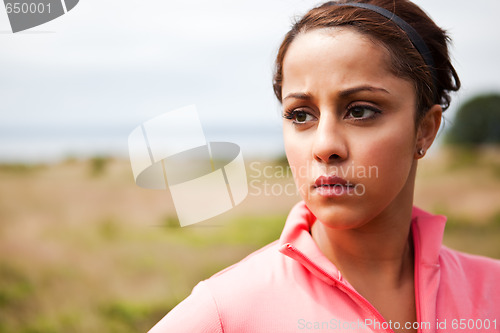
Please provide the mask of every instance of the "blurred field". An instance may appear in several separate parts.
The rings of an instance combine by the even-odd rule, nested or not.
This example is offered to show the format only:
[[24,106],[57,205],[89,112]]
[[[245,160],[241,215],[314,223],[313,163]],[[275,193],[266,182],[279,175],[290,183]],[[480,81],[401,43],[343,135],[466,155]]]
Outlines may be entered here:
[[[188,295],[194,285],[219,270],[241,259],[249,253],[279,237],[287,212],[299,198],[292,195],[275,195],[283,185],[292,183],[291,179],[280,175],[282,164],[259,161],[247,170],[252,183],[249,197],[237,208],[216,218],[191,227],[179,228],[169,192],[140,189],[134,184],[129,162],[102,158],[87,161],[69,160],[60,164],[46,166],[0,165],[0,332],[34,333],[39,332],[145,332],[176,304]],[[447,151],[424,159],[419,168],[415,201],[421,208],[450,216],[444,244],[469,252],[500,258],[500,149],[488,149],[481,151]],[[257,173],[266,166],[271,166],[276,179],[269,179]]]

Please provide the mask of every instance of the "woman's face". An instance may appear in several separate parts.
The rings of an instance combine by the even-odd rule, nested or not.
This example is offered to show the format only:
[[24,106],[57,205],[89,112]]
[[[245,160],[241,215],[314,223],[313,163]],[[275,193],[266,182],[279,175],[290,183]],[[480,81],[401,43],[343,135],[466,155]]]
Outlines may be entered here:
[[390,56],[387,50],[349,27],[327,30],[315,30],[300,34],[289,47],[283,63],[284,80],[282,89],[284,116],[283,127],[286,153],[301,195],[315,216],[329,226],[343,229],[360,227],[384,213],[390,214],[403,207],[411,207],[416,163],[415,156],[416,148],[415,112],[416,98],[413,86],[410,82],[393,75],[389,69]]

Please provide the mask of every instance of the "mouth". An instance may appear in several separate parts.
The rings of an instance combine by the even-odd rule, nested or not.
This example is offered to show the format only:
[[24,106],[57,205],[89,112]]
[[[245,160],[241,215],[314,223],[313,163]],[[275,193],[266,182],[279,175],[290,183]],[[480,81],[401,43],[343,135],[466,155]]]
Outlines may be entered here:
[[314,184],[314,188],[325,187],[341,186],[344,187],[354,187],[354,184],[340,177],[333,175],[331,176],[321,176],[317,178]]
[[335,197],[340,196],[344,194],[348,194],[354,190],[355,184],[352,183],[340,177],[333,175],[328,176],[321,176],[317,178],[313,186],[313,188],[316,192],[322,196],[331,197]]

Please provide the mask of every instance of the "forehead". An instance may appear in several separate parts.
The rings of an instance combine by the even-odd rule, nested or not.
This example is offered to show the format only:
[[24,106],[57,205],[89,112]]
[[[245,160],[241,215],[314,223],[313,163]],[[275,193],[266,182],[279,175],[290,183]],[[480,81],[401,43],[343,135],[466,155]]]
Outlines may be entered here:
[[335,86],[347,86],[355,84],[386,85],[390,88],[407,81],[394,75],[391,70],[390,64],[391,58],[388,50],[380,43],[376,43],[366,36],[350,28],[332,28],[330,29],[318,29],[299,34],[290,46],[285,56],[283,66],[283,93],[290,89],[305,89],[314,82],[322,86],[335,84]]

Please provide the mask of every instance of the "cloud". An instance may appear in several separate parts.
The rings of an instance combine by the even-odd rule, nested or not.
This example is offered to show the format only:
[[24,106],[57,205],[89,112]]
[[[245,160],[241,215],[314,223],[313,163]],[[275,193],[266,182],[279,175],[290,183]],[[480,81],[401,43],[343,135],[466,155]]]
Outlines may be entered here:
[[[82,132],[91,133],[94,126],[109,127],[111,132],[126,133],[137,124],[158,114],[189,104],[197,104],[201,120],[214,128],[246,126],[257,131],[265,124],[279,124],[279,118],[271,87],[271,74],[273,58],[282,38],[290,26],[293,16],[301,14],[319,2],[302,0],[211,1],[115,0],[85,0],[64,16],[25,33],[11,34],[0,34],[2,49],[0,53],[2,111],[0,113],[0,127],[16,129],[19,136],[33,137],[29,129],[38,126],[38,132],[49,131],[56,133],[58,128],[80,128]],[[486,88],[500,90],[500,45],[496,42],[500,21],[496,17],[500,4],[497,0],[484,0],[471,12],[470,3],[451,0],[416,0],[439,24],[447,28],[454,39],[453,56],[465,87],[464,94]],[[10,30],[6,14],[0,11],[0,30]],[[220,132],[214,131],[210,135],[218,136]],[[238,142],[233,136],[227,140]],[[61,139],[66,134],[61,130]],[[112,129],[119,125],[121,130]]]

